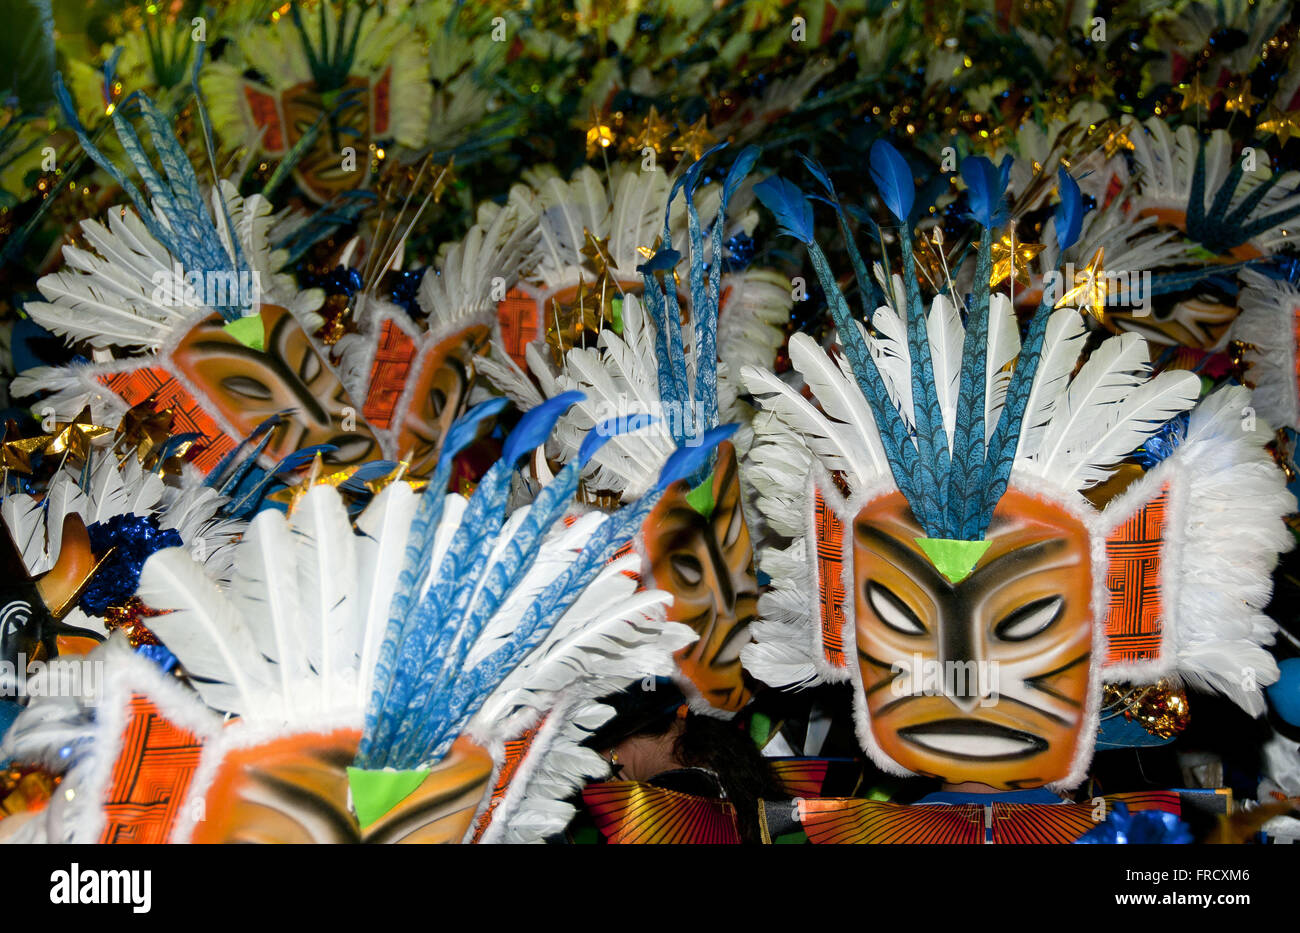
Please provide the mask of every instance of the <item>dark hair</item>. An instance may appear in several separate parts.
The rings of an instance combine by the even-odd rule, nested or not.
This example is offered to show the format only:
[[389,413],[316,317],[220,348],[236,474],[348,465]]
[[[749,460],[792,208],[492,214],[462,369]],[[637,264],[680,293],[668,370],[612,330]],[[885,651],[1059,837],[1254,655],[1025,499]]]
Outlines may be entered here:
[[[688,712],[683,721],[683,728],[674,745],[674,756],[683,766],[707,769],[715,774],[727,798],[735,807],[738,827],[743,841],[750,844],[760,844],[761,837],[758,811],[761,799],[780,799],[789,796],[777,781],[762,753],[739,723]],[[677,720],[678,715],[674,712],[649,722],[635,733],[642,735],[664,735]]]

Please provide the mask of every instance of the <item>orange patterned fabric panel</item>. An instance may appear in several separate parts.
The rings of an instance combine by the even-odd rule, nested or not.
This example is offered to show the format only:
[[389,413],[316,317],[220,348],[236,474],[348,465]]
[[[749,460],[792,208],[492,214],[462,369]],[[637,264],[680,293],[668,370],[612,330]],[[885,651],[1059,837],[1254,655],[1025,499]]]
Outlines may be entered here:
[[363,416],[371,426],[381,429],[387,429],[392,425],[397,404],[409,376],[415,351],[413,339],[388,318],[382,324],[375,354],[371,366],[368,392],[363,409]]
[[121,750],[113,768],[103,805],[107,824],[100,839],[100,844],[159,844],[168,840],[200,760],[203,745],[194,734],[169,722],[149,699],[133,693],[128,709],[128,718],[123,734]]
[[492,792],[489,804],[477,820],[472,841],[478,843],[491,822],[493,814],[506,792],[545,720],[545,716],[536,726],[527,730],[518,738],[504,743],[504,759]]
[[503,346],[516,363],[527,371],[525,347],[537,337],[538,331],[536,300],[531,296],[516,288],[507,292],[505,299],[498,304],[497,310]]
[[821,795],[830,763],[823,759],[780,759],[767,762],[776,779],[791,797],[816,797]]
[[601,834],[609,844],[740,844],[741,840],[736,823],[734,807],[725,801],[695,796],[635,782],[609,782],[590,785],[583,790],[583,798]]
[[843,522],[827,504],[819,489],[816,493],[814,523],[818,588],[823,652],[827,662],[836,667],[845,667],[847,663],[844,652],[843,639],[845,592],[843,581]]
[[[935,805],[909,805],[860,799],[826,798],[800,801],[802,826],[812,844],[980,844],[985,842],[985,807],[979,804]],[[1069,844],[1097,825],[1092,804],[1026,804],[994,803],[991,807],[991,844]],[[1123,801],[1131,811],[1161,810],[1181,816],[1180,796],[1173,792],[1150,792],[1110,795],[1105,798],[1108,810],[1117,801]]]
[[944,806],[914,806],[863,799],[823,799],[800,801],[802,827],[812,844],[977,844],[983,841],[983,808],[975,804]]
[[197,445],[189,460],[205,474],[212,470],[226,454],[235,448],[236,442],[224,433],[187,390],[169,373],[158,367],[145,367],[127,372],[107,374],[100,377],[100,381],[129,405],[139,404],[156,393],[157,404],[163,408],[171,408],[175,413],[173,430],[177,434],[195,432],[203,436],[201,446]]
[[1106,628],[1108,644],[1107,665],[1123,664],[1155,660],[1159,655],[1162,633],[1161,618],[1163,610],[1160,591],[1161,577],[1161,553],[1169,490],[1166,483],[1160,494],[1140,508],[1132,517],[1113,530],[1107,538],[1107,584],[1109,595]]

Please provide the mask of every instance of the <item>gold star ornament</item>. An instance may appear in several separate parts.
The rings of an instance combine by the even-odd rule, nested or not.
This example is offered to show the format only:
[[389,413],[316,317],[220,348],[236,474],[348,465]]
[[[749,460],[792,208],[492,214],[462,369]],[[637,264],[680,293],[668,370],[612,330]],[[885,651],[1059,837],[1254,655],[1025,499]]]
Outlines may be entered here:
[[92,442],[97,438],[112,432],[112,428],[96,425],[92,421],[90,405],[87,405],[71,422],[56,422],[54,430],[47,440],[44,453],[55,456],[69,453],[74,457],[84,460],[88,455]]
[[990,288],[995,288],[1004,281],[1013,276],[1015,283],[1028,289],[1032,286],[1029,274],[1030,263],[1045,247],[1039,244],[1014,241],[1010,234],[1003,234],[999,240],[993,243],[991,251],[992,267],[990,277]]
[[1056,308],[1075,306],[1081,311],[1090,314],[1099,322],[1104,322],[1107,297],[1107,287],[1103,270],[1104,248],[1099,248],[1084,270],[1076,272],[1074,283],[1056,304]]

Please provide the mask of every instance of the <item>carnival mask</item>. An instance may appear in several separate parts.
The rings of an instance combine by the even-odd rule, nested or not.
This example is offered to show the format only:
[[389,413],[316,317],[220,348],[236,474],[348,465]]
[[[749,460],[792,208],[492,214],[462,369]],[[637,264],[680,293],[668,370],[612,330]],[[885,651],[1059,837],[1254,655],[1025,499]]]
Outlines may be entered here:
[[[244,95],[254,122],[263,132],[262,148],[269,156],[278,157],[287,154],[320,122],[317,138],[294,166],[294,178],[311,197],[324,204],[340,193],[357,188],[368,176],[369,145],[372,139],[384,136],[388,129],[388,93],[390,74],[387,70],[374,85],[366,78],[352,75],[337,90],[321,93],[310,80],[277,93],[250,82],[244,82]],[[345,162],[345,147],[353,150],[352,165]]]
[[378,443],[367,423],[359,417],[345,389],[292,315],[283,307],[265,304],[260,312],[265,334],[264,350],[253,349],[229,334],[218,314],[204,319],[187,333],[171,356],[174,364],[185,377],[202,391],[216,410],[239,434],[246,436],[268,417],[286,410],[293,413],[277,428],[265,454],[275,460],[306,447],[326,443],[338,448],[324,457],[334,467],[364,462],[378,454]]
[[720,445],[712,480],[712,510],[705,516],[686,497],[690,491],[683,480],[667,490],[646,521],[644,536],[655,585],[674,594],[667,616],[690,627],[701,636],[697,642],[678,651],[675,656],[680,672],[693,683],[707,702],[718,709],[733,712],[742,708],[752,696],[740,663],[740,651],[750,640],[748,627],[755,617],[758,591],[749,533],[743,515],[734,447],[725,442]]
[[228,751],[217,766],[216,774],[203,797],[204,811],[195,823],[190,841],[200,843],[459,843],[466,834],[493,770],[491,757],[462,738],[419,787],[377,820],[362,828],[350,804],[347,768],[355,756],[360,735],[357,730],[341,729],[333,732],[307,733]]
[[975,781],[1003,789],[1031,787],[1062,780],[1069,774],[1080,737],[1093,662],[1089,534],[1083,524],[1060,507],[1013,489],[1001,498],[986,536],[987,548],[967,575],[946,576],[916,541],[926,536],[899,492],[871,501],[858,515],[852,526],[858,660],[873,739],[887,756],[910,771],[957,783]]
[[423,476],[435,469],[443,438],[453,422],[463,411],[469,385],[473,377],[473,357],[487,345],[489,331],[487,327],[475,326],[449,336],[428,350],[409,404],[398,426],[398,454],[410,462],[410,475]]

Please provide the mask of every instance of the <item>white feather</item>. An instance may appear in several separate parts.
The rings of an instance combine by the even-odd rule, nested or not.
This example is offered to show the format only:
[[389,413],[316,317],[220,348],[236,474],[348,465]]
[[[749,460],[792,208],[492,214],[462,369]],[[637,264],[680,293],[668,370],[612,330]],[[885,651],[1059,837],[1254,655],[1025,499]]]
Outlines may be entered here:
[[1087,438],[1084,443],[1066,453],[1071,470],[1064,478],[1067,488],[1086,488],[1108,479],[1114,465],[1136,450],[1150,435],[1172,418],[1192,407],[1198,399],[1201,386],[1200,378],[1189,371],[1168,371],[1159,374],[1133,391],[1120,403],[1107,422]]
[[1086,332],[1086,326],[1079,312],[1071,307],[1052,312],[1046,327],[1037,370],[1025,408],[1017,454],[1017,459],[1033,459],[1039,455],[1048,423],[1057,407],[1078,359]]
[[927,329],[929,337],[936,393],[942,414],[950,452],[953,444],[965,332],[956,306],[944,295],[935,295],[927,321]]
[[142,569],[137,595],[152,608],[173,611],[150,619],[150,627],[181,660],[187,672],[213,683],[199,682],[195,684],[206,703],[216,709],[242,714],[258,709],[277,694],[269,664],[263,658],[252,633],[239,611],[212,581],[206,577],[184,548],[166,548],[150,556]]
[[985,444],[990,440],[1005,402],[1012,375],[1011,366],[1020,351],[1020,338],[1016,316],[1009,299],[1003,294],[997,293],[991,296],[989,311],[989,326],[986,361],[985,408]]
[[407,483],[395,482],[384,487],[358,519],[357,526],[365,535],[357,539],[357,602],[360,618],[358,677],[356,688],[357,703],[364,705],[369,699],[371,687],[370,679],[389,620],[391,602],[404,561],[408,534],[417,506],[417,495]]
[[307,653],[318,676],[318,684],[327,693],[318,697],[319,708],[328,708],[336,680],[345,671],[356,672],[361,650],[362,618],[358,612],[356,570],[356,538],[341,499],[331,486],[321,485],[309,490],[293,510],[292,526],[298,553],[298,598],[300,602],[304,635],[309,647]]
[[[771,372],[753,367],[746,367],[741,371],[744,384],[765,409],[773,413],[788,427],[798,435],[828,471],[846,473],[854,485],[860,485],[876,475],[875,467],[866,447],[840,423],[834,423],[800,394]],[[826,360],[827,367],[835,365]]]

